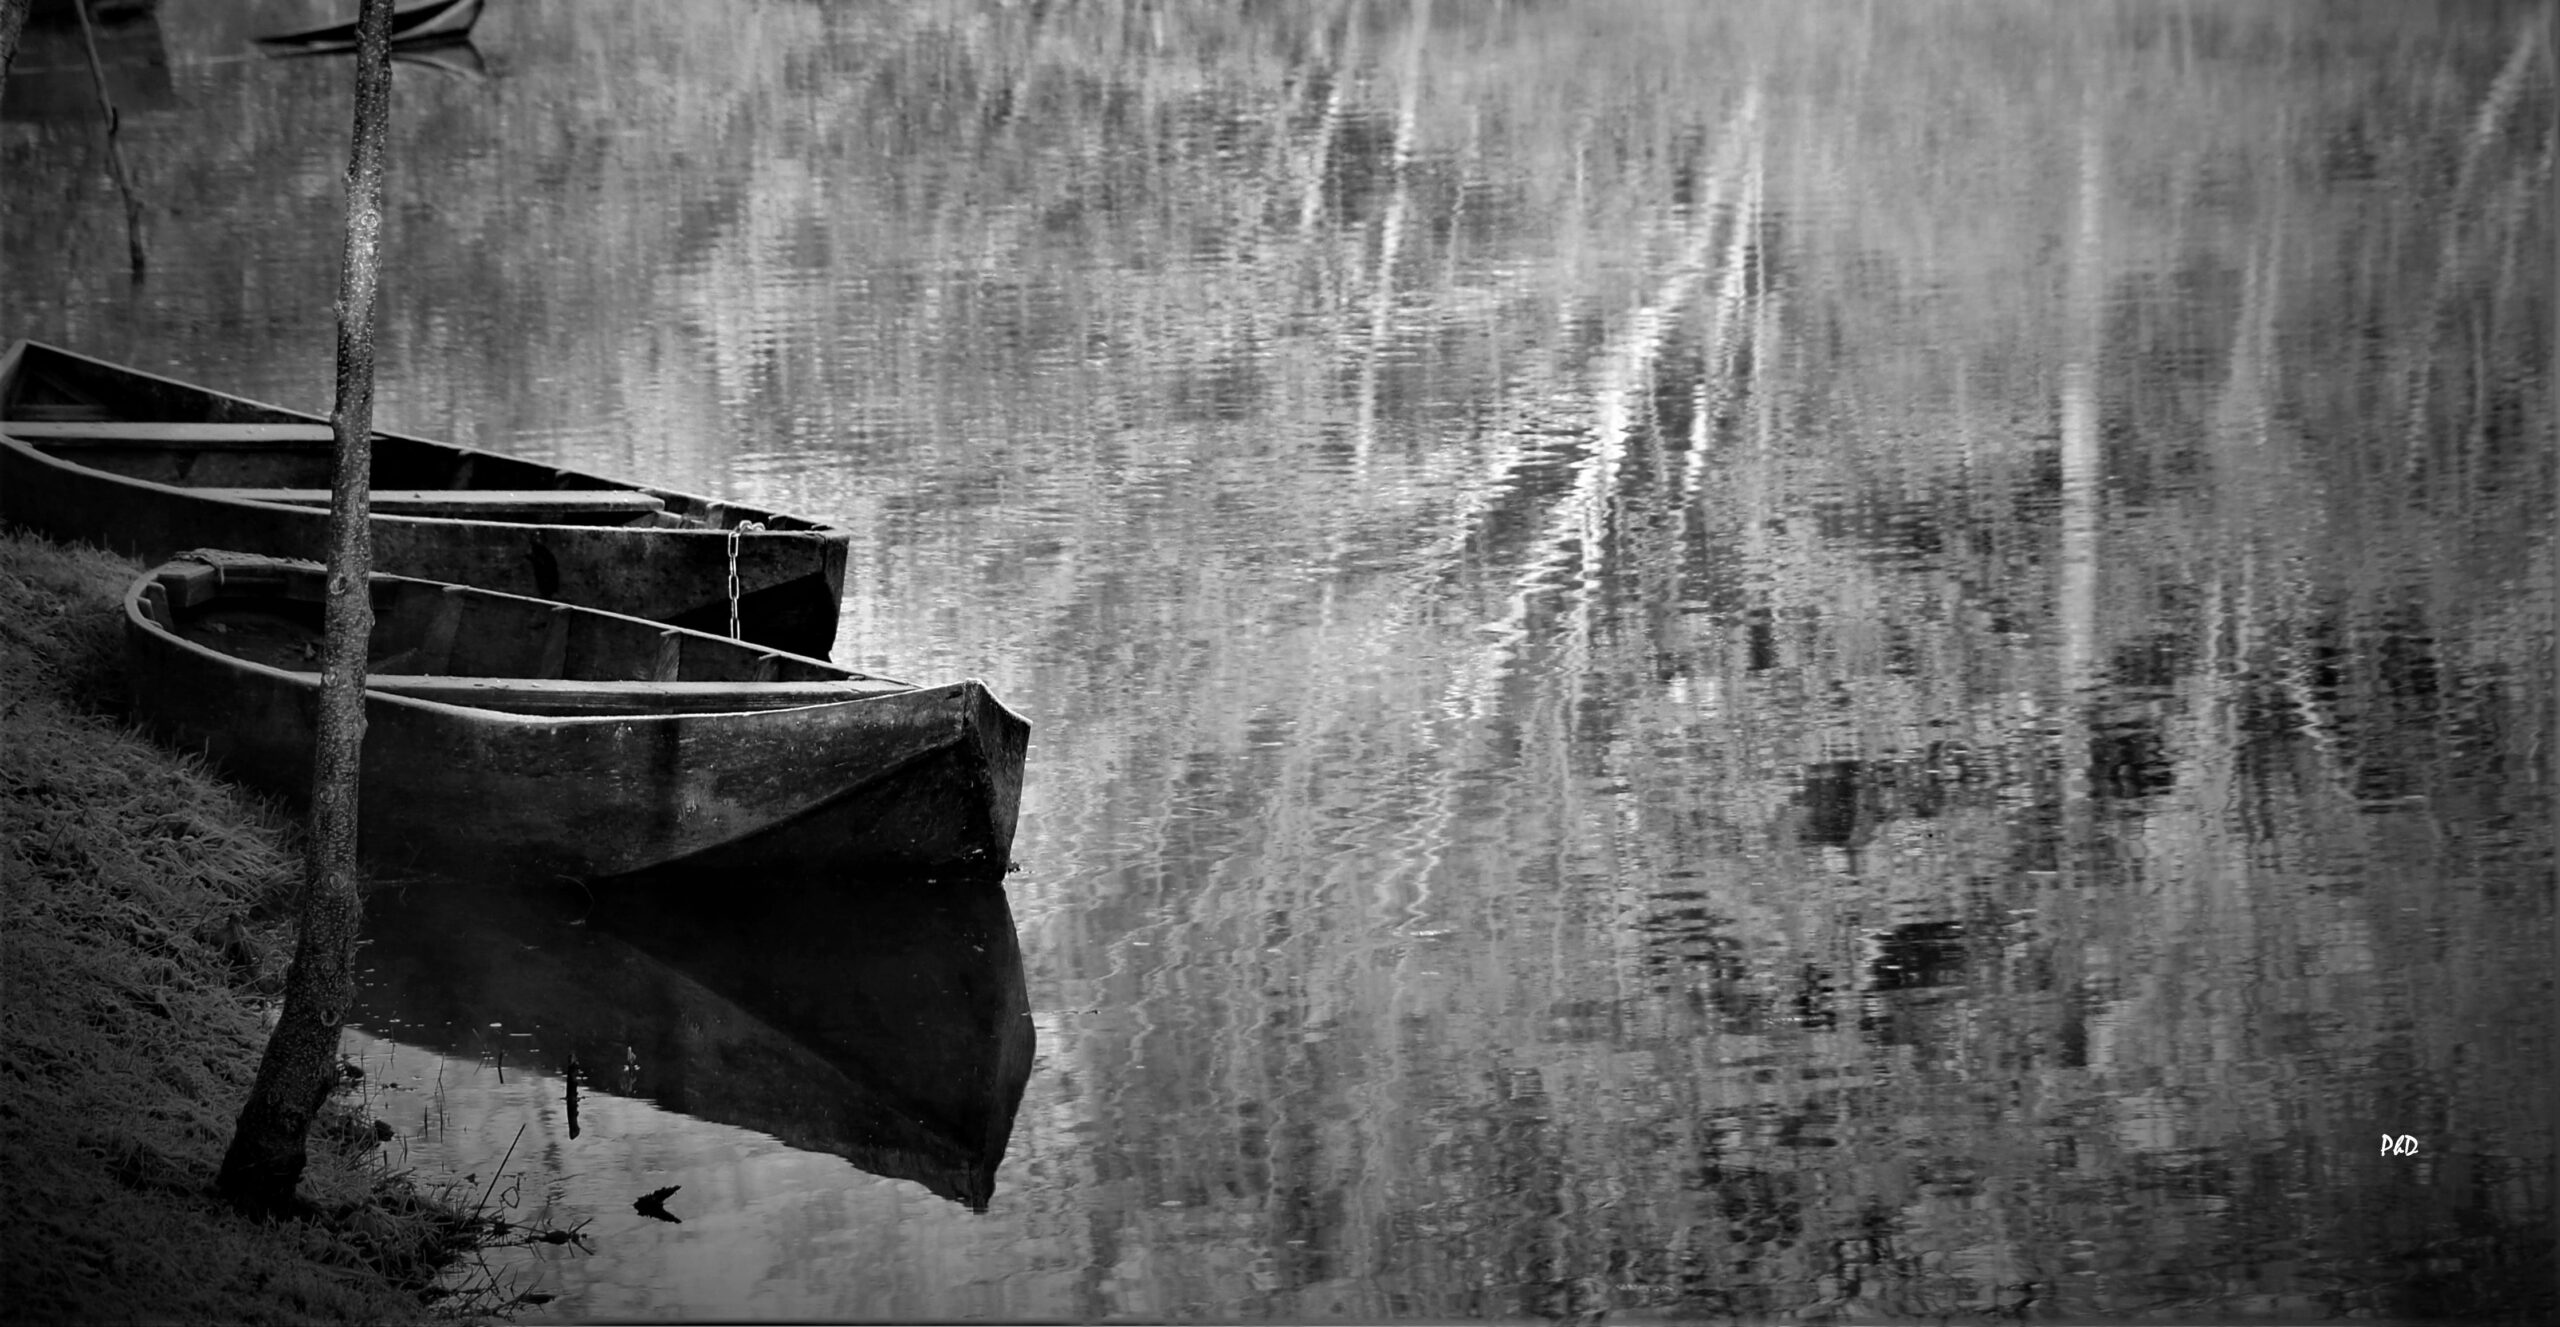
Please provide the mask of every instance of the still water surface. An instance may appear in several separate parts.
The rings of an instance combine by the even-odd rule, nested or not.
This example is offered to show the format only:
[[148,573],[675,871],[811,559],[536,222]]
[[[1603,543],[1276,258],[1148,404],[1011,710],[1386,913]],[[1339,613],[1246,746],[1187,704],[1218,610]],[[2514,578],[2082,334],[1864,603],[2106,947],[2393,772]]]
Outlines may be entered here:
[[[845,901],[867,882],[711,882],[694,902],[382,900],[362,1051],[403,1163],[585,1237],[492,1259],[558,1317],[1179,1318],[2297,1316],[2550,1311],[2552,1211],[2552,64],[2541,6],[908,5],[491,0],[473,74],[405,65],[397,76],[380,411],[389,426],[831,519],[856,533],[839,660],[920,681],[977,673],[1035,724],[1016,875],[924,904]],[[312,4],[173,5],[117,40],[167,63],[120,76],[152,266],[137,285],[86,84],[12,84],[0,142],[4,336],[29,335],[293,406],[326,402],[346,118],[343,65],[246,58],[247,36],[328,16]]]

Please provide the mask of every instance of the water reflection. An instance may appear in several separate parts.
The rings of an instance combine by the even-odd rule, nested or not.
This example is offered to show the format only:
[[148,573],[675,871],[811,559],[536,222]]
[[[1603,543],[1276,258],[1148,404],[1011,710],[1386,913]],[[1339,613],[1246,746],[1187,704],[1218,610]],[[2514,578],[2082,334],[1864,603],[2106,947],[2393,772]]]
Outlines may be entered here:
[[[381,407],[393,426],[824,518],[857,531],[838,658],[895,675],[984,675],[1040,723],[1010,882],[1039,1044],[989,1213],[903,1208],[768,1138],[625,1111],[615,1203],[678,1182],[682,1237],[583,1271],[587,1312],[954,1318],[1847,1317],[2548,1313],[2553,149],[2548,6],[1934,5],[634,4],[603,25],[573,6],[493,5],[479,29],[510,77],[400,84]],[[188,216],[134,295],[89,137],[12,123],[0,234],[27,333],[289,403],[324,402],[344,92],[320,66],[189,64],[306,17],[252,5],[170,9],[172,79],[199,114],[130,125],[153,194]],[[581,1147],[621,1110],[600,1063]],[[2417,1156],[2377,1157],[2383,1130],[2425,1140]]]
[[[483,0],[421,0],[396,8],[389,28],[390,54],[394,63],[451,75],[472,83],[489,77],[487,61],[469,35],[482,10]],[[273,34],[262,34],[254,40],[259,51],[272,59],[333,58],[342,65],[354,56],[356,45],[356,20],[351,19]]]
[[[452,76],[465,82],[482,82],[491,76],[490,65],[480,48],[467,36],[415,40],[398,43],[391,48],[391,58],[395,67],[406,66]],[[285,50],[268,52],[272,58],[299,60],[346,60],[349,53],[329,50]]]
[[[99,85],[119,116],[172,110],[182,104],[173,90],[156,2],[92,5],[92,36],[84,34],[78,12],[66,3],[37,3],[30,10],[0,95],[0,119],[29,122],[54,121],[106,122]],[[93,74],[90,61],[92,39],[98,66]]]
[[393,62],[452,76],[466,82],[480,82],[491,76],[489,64],[478,46],[467,37],[407,43],[393,49]]
[[798,1149],[842,1156],[875,1175],[910,1180],[975,1211],[987,1208],[1034,1052],[1019,950],[1003,891],[995,882],[851,877],[813,872],[806,879],[718,879],[672,874],[630,884],[599,898],[425,883],[377,895],[369,904],[364,995],[355,1019],[375,1034],[447,1055],[513,1057],[517,1070],[559,1079],[567,1137],[579,1138],[578,1089],[649,1100],[670,1111],[771,1135]]

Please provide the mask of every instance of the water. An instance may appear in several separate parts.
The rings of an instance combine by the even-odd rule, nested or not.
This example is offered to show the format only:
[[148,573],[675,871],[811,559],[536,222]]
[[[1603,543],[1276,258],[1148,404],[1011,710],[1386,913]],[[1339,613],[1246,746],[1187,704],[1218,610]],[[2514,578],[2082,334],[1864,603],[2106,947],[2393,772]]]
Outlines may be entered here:
[[[380,410],[390,426],[832,519],[857,534],[839,660],[919,680],[979,673],[1035,724],[1021,836],[1003,902],[1033,1046],[982,1215],[881,1161],[861,1112],[927,1063],[1005,1068],[1009,1033],[910,1032],[911,1065],[842,1057],[862,996],[744,979],[771,935],[685,943],[570,906],[482,920],[379,910],[382,955],[429,932],[485,981],[378,981],[363,1040],[402,1164],[465,1176],[587,1240],[493,1259],[558,1317],[1179,1318],[2281,1316],[2548,1312],[2551,1207],[2552,65],[2537,8],[1361,6],[614,5],[495,3],[477,31],[486,80],[405,67],[396,83]],[[346,115],[343,66],[240,59],[246,36],[328,15],[270,2],[160,13],[171,103],[125,118],[152,264],[137,287],[96,124],[29,107],[4,126],[5,329],[290,405],[326,401]],[[777,1066],[811,1093],[795,1115],[750,1092]],[[560,1070],[572,1049],[590,1078],[573,1140]],[[670,1224],[630,1207],[670,1183]]]

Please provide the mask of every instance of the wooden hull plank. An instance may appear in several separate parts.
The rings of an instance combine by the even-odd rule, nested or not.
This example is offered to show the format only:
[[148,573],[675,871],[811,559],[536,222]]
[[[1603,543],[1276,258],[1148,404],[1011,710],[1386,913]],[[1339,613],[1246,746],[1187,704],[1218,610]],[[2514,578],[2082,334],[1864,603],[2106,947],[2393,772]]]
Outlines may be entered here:
[[122,420],[96,421],[33,421],[12,419],[0,424],[0,430],[14,437],[76,447],[84,445],[183,445],[195,448],[224,447],[326,447],[334,445],[334,429],[326,423],[222,423]]

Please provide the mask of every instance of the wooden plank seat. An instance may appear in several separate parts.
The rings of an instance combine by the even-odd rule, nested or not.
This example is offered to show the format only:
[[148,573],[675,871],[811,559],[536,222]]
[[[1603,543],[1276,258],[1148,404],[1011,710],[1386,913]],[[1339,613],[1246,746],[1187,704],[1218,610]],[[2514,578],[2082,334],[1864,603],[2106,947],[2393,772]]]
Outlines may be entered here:
[[553,715],[627,715],[673,713],[708,713],[769,710],[839,703],[866,695],[885,695],[914,690],[909,684],[875,679],[748,684],[729,682],[611,681],[372,674],[364,681],[367,688],[422,700],[487,709]]
[[13,418],[0,422],[0,432],[28,441],[75,446],[86,444],[111,446],[174,445],[195,449],[252,448],[256,449],[326,447],[334,444],[333,428],[325,423],[219,423],[117,420],[48,420]]
[[[371,510],[377,514],[532,521],[547,517],[597,517],[623,521],[652,517],[665,509],[664,499],[644,491],[611,489],[510,490],[504,489],[374,489],[370,496]],[[201,487],[187,490],[213,499],[327,507],[332,495],[326,488],[267,488]]]

